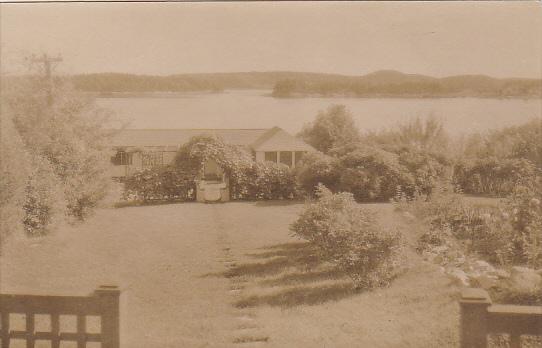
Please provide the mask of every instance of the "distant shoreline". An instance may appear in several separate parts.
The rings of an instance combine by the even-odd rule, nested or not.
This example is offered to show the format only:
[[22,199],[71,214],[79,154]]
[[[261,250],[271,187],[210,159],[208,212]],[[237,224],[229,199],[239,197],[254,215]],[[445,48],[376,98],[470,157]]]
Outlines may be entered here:
[[458,75],[440,78],[422,75],[404,73],[392,70],[382,70],[360,76],[350,76],[314,73],[290,72],[257,72],[188,74],[161,76],[107,73],[68,76],[77,90],[103,97],[122,98],[130,97],[151,98],[174,98],[219,93],[227,93],[227,91],[244,90],[262,91],[271,97],[294,98],[405,98],[414,99],[471,97],[476,98],[519,99],[542,99],[542,79],[512,78],[495,78],[483,75]]
[[323,98],[330,99],[338,98],[359,99],[448,99],[471,98],[481,99],[524,100],[531,100],[542,99],[542,95],[516,96],[467,95],[431,95],[401,94],[383,94],[361,95],[361,96],[346,94],[340,94],[324,95],[308,93],[296,93],[286,97],[273,97],[270,89],[262,89],[256,88],[254,89],[241,88],[237,89],[229,89],[222,91],[198,91],[176,92],[109,92],[105,93],[83,92],[97,98],[155,98],[159,99],[170,98],[182,98],[198,96],[208,96],[213,95],[226,94],[231,91],[249,91],[262,92],[261,96],[272,98],[279,100]]

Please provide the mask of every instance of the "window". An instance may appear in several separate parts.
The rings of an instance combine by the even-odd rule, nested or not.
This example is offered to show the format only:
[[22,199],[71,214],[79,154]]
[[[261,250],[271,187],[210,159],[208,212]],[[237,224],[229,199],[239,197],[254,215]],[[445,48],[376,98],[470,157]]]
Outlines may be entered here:
[[282,150],[280,153],[280,163],[284,164],[290,167],[292,166],[292,152],[288,151],[283,152]]
[[295,165],[296,165],[300,162],[303,157],[305,153],[304,151],[296,151],[295,154]]
[[112,164],[117,165],[132,165],[132,154],[122,150],[120,150],[114,155],[116,156],[111,157],[111,160]]
[[158,167],[163,165],[163,152],[150,152],[146,153],[142,153],[142,166],[151,168],[154,167]]
[[265,152],[265,161],[270,161],[276,163],[277,161],[277,152]]

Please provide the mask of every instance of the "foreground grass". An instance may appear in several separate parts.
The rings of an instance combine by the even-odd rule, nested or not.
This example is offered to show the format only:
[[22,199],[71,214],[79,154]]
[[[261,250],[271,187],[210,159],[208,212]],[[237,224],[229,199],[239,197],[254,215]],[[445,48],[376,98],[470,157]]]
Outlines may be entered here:
[[[39,240],[9,242],[0,261],[1,273],[0,291],[5,292],[49,294],[86,294],[99,284],[116,283],[121,287],[122,341],[125,347],[451,347],[457,346],[458,308],[455,289],[435,266],[424,263],[414,255],[410,255],[411,269],[388,288],[367,292],[354,291],[350,279],[329,264],[322,263],[310,246],[290,236],[288,227],[303,207],[300,203],[236,203],[219,205],[183,204],[105,209],[83,225],[67,228],[54,236]],[[382,223],[390,227],[402,229],[409,236],[416,234],[389,205],[371,205],[380,215]]]

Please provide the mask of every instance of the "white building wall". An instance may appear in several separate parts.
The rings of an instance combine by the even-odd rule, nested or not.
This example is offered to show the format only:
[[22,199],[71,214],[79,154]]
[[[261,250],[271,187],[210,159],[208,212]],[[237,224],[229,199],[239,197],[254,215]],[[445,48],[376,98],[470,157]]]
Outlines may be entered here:
[[255,161],[256,160],[258,162],[264,162],[265,160],[265,152],[261,151],[258,151],[257,150],[255,158],[256,157]]

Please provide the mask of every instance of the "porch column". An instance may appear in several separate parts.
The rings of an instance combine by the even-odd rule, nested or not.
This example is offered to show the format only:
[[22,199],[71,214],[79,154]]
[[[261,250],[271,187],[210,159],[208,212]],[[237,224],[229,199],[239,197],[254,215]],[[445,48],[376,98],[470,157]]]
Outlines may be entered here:
[[292,160],[291,167],[294,168],[295,166],[295,151],[292,151]]
[[280,164],[280,151],[277,151],[277,162],[275,163]]

